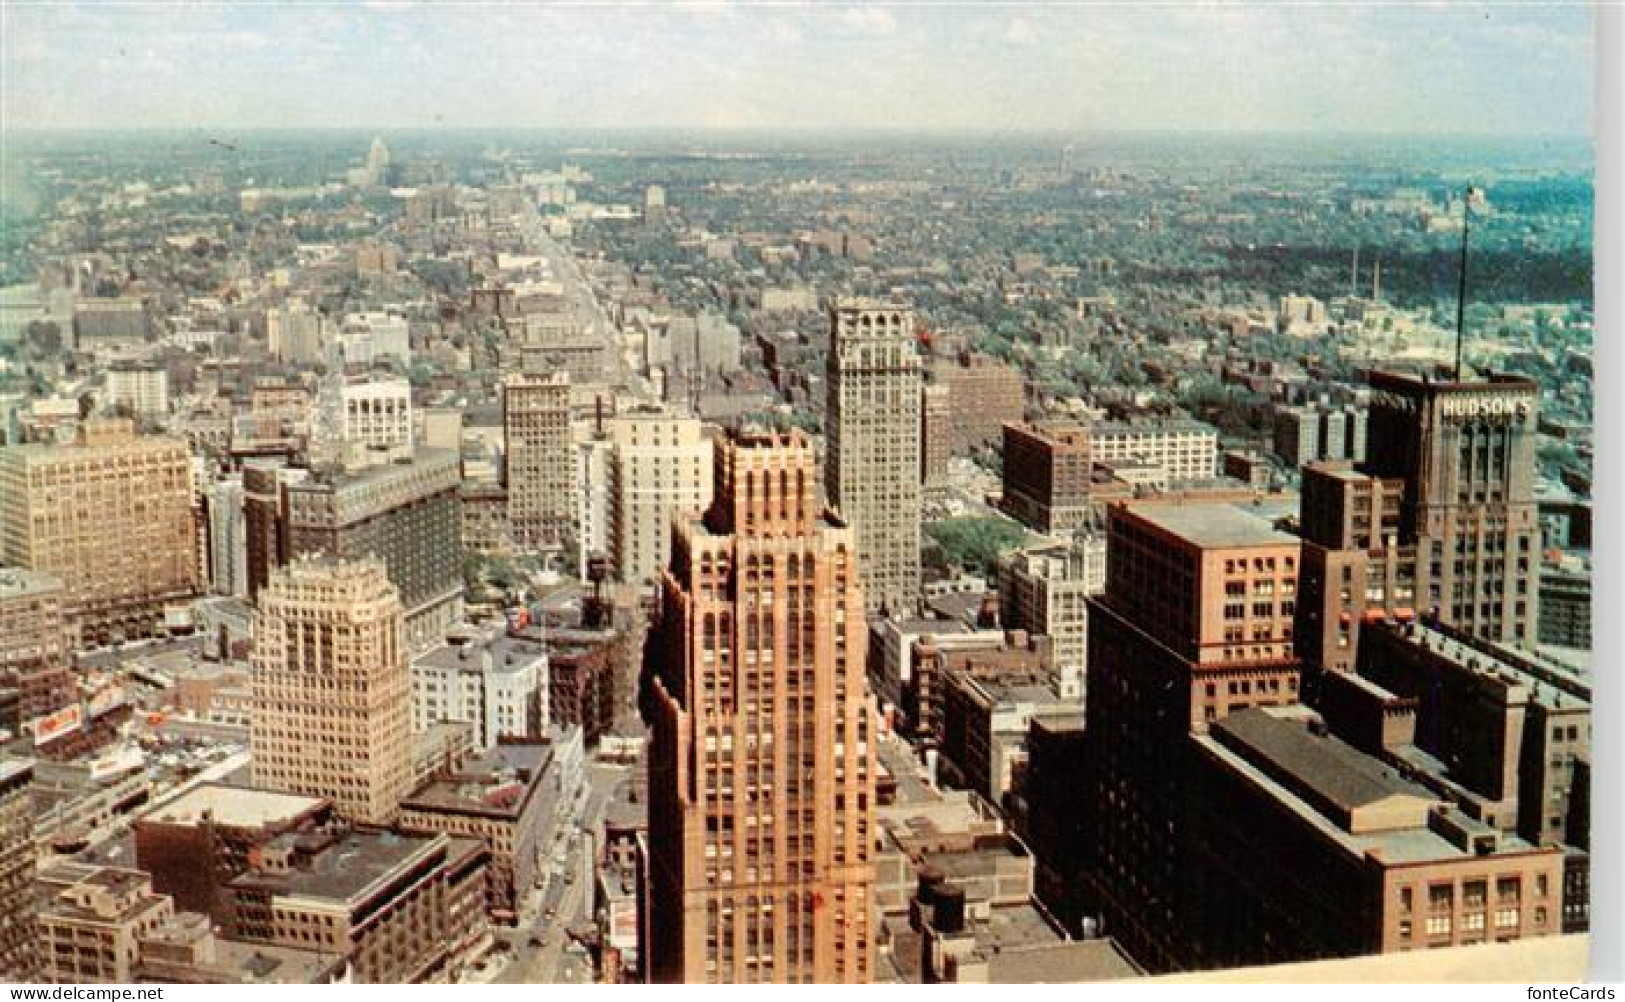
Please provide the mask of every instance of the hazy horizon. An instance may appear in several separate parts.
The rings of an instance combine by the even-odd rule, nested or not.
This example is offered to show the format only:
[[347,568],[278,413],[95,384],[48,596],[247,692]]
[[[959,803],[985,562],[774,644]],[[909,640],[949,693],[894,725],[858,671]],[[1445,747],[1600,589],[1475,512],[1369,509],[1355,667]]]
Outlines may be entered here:
[[680,4],[458,5],[404,3],[192,6],[137,4],[101,6],[11,3],[0,9],[4,84],[0,118],[10,132],[148,131],[202,128],[257,130],[716,132],[1089,135],[1123,133],[1590,138],[1593,124],[1593,12],[1588,4],[1208,4],[1016,6],[703,3]]

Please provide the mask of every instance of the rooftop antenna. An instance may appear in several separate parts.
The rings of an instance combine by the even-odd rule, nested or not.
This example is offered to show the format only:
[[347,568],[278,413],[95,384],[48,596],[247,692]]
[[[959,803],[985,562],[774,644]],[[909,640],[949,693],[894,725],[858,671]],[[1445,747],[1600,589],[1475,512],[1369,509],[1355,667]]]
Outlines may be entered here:
[[1465,189],[1463,204],[1463,224],[1459,274],[1456,343],[1455,378],[1458,382],[1462,379],[1465,306],[1467,291],[1470,223],[1473,201],[1479,194],[1479,189],[1470,185]]

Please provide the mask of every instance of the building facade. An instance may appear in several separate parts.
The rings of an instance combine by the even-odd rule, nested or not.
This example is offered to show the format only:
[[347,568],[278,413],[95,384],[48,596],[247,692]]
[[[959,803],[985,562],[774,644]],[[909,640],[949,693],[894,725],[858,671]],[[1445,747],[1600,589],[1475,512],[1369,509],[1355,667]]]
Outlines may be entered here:
[[34,814],[31,797],[32,763],[24,760],[0,760],[0,980],[16,983],[40,981],[43,959],[39,952],[35,894],[36,844],[33,824]]
[[65,613],[82,647],[151,636],[161,630],[166,606],[193,598],[199,581],[190,456],[185,442],[173,438],[137,436],[129,420],[84,421],[75,444],[64,446],[25,445],[0,448],[0,562],[50,574],[63,581]]
[[1037,531],[1047,533],[1067,531],[1079,527],[1088,517],[1092,466],[1091,437],[1087,427],[1069,423],[1050,423],[1039,426],[1008,424],[1003,427],[1003,511]]
[[71,665],[72,648],[63,612],[63,590],[60,582],[52,576],[13,568],[0,567],[0,691],[12,691],[16,698],[14,719],[0,721],[0,726],[19,734],[25,723],[53,713],[77,700],[77,684]]
[[827,381],[825,476],[829,502],[853,530],[867,608],[901,615],[918,604],[920,587],[921,455],[921,366],[911,310],[863,300],[839,300],[831,307]]
[[440,643],[448,629],[462,620],[463,586],[459,459],[456,453],[421,449],[411,457],[349,471],[320,471],[283,488],[286,525],[284,533],[287,560],[320,553],[347,560],[372,557],[382,560],[405,605],[407,641],[414,652]]
[[614,449],[609,481],[611,506],[609,550],[617,578],[623,583],[640,584],[655,579],[669,562],[673,519],[696,517],[709,507],[714,476],[712,468],[714,449],[700,420],[659,414],[630,414],[618,416],[609,422],[608,431]]
[[503,481],[508,493],[509,529],[516,544],[527,550],[563,547],[571,534],[575,511],[575,466],[571,432],[570,377],[562,372],[547,377],[526,375],[509,378],[502,386],[502,413],[505,444]]
[[255,622],[252,685],[255,705],[250,730],[254,785],[328,799],[348,819],[379,824],[391,821],[411,781],[410,686],[400,595],[378,561],[341,562],[325,560],[299,560],[276,572],[261,595]]
[[1218,459],[1218,432],[1213,426],[1190,420],[1155,420],[1127,422],[1095,422],[1090,425],[1090,448],[1094,461],[1114,464],[1133,460],[1160,467],[1169,482],[1210,480],[1215,476]]
[[719,442],[715,496],[707,517],[681,525],[663,584],[660,617],[645,646],[652,677],[644,703],[653,724],[649,773],[648,970],[653,981],[699,983],[838,983],[871,981],[875,962],[871,888],[875,765],[864,668],[866,627],[852,532],[823,514],[813,451],[803,436]]

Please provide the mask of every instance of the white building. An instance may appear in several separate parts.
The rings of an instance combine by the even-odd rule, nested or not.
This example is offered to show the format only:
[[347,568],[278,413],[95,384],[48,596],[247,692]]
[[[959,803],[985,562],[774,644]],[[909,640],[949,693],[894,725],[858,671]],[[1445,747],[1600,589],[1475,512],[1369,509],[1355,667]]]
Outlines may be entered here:
[[600,435],[593,423],[581,423],[572,428],[575,437],[578,516],[578,567],[581,577],[585,579],[590,557],[595,553],[609,555],[611,544],[611,470],[613,446],[607,435]]
[[340,435],[344,441],[358,443],[367,448],[383,450],[410,450],[415,442],[410,383],[402,378],[371,378],[347,381],[340,389]]
[[348,313],[342,322],[338,336],[339,359],[340,363],[366,366],[386,358],[393,358],[403,363],[411,361],[409,324],[406,318],[383,312]]
[[1162,467],[1170,482],[1208,480],[1217,477],[1218,451],[1218,432],[1216,428],[1195,420],[1178,419],[1172,420],[1092,423],[1090,427],[1091,459],[1099,464],[1136,460]]
[[170,403],[168,371],[163,368],[154,366],[115,366],[106,372],[105,403],[111,407],[124,407],[137,417],[154,417],[168,414]]
[[544,647],[538,642],[504,636],[472,637],[463,642],[440,647],[416,659],[412,665],[412,727],[419,733],[435,725],[450,722],[474,724],[476,743],[483,749],[493,747],[502,736],[535,738],[546,736],[550,712],[548,663]]
[[1049,637],[1053,645],[1057,693],[1063,700],[1083,700],[1087,673],[1088,629],[1087,597],[1104,591],[1106,562],[1105,536],[1079,534],[1072,542],[1015,552],[1006,557],[1000,564],[1000,613],[1003,626]]
[[327,329],[323,315],[301,300],[295,299],[266,312],[267,349],[270,355],[280,361],[303,364],[315,364],[327,361]]
[[609,436],[614,449],[610,470],[611,505],[609,551],[618,581],[636,585],[656,576],[669,560],[673,518],[699,515],[712,501],[714,447],[700,420],[651,411],[621,415],[609,422]]

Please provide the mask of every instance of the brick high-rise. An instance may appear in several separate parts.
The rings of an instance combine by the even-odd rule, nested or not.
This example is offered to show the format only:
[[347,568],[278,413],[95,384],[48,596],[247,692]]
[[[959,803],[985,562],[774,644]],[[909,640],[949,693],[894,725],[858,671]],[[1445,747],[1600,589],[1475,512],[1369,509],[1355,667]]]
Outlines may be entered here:
[[0,723],[16,732],[23,723],[49,714],[77,700],[77,686],[70,662],[72,649],[62,610],[63,590],[59,581],[48,575],[0,566],[0,690],[14,689],[18,695],[17,720]]
[[922,372],[912,312],[906,308],[862,300],[839,300],[832,306],[827,378],[826,436],[826,484],[830,502],[853,532],[867,608],[898,614],[913,611],[919,599],[920,581]]
[[1307,662],[1333,670],[1348,670],[1356,657],[1360,622],[1368,617],[1424,615],[1483,639],[1533,647],[1537,639],[1539,520],[1534,494],[1537,385],[1524,377],[1493,376],[1484,381],[1452,381],[1373,372],[1368,459],[1357,468],[1312,465],[1304,471],[1305,605],[1300,622]]
[[713,504],[705,517],[678,526],[658,622],[649,638],[645,712],[653,724],[649,779],[648,970],[661,982],[869,982],[874,966],[871,851],[875,780],[865,670],[867,633],[852,531],[822,510],[814,453],[803,435],[719,441]]
[[254,707],[250,735],[255,786],[330,799],[343,816],[359,822],[388,823],[411,784],[410,683],[401,600],[380,561],[337,562],[323,558],[298,560],[274,572],[260,595],[255,623],[252,686]]
[[1180,967],[1185,962],[1178,923],[1186,876],[1181,871],[1188,807],[1181,783],[1189,764],[1188,737],[1247,707],[1287,705],[1298,702],[1299,667],[1291,639],[1300,542],[1245,511],[1228,505],[1115,505],[1110,510],[1105,595],[1090,599],[1086,742],[1092,785],[1086,793],[1093,818],[1084,850],[1091,854],[1090,893],[1112,935],[1154,970]]

